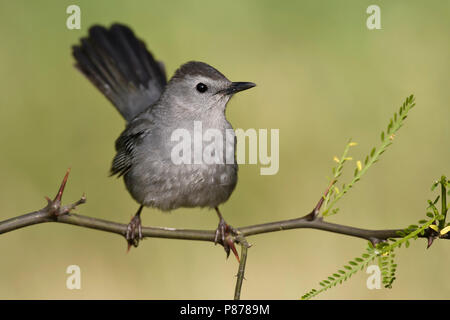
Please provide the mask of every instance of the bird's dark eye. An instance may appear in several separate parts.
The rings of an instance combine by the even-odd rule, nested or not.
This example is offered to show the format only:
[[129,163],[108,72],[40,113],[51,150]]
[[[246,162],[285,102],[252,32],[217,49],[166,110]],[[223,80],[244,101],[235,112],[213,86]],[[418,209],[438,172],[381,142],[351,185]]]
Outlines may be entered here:
[[203,83],[198,83],[196,87],[197,91],[200,91],[198,92],[203,93],[207,91],[208,89],[207,85],[206,85]]

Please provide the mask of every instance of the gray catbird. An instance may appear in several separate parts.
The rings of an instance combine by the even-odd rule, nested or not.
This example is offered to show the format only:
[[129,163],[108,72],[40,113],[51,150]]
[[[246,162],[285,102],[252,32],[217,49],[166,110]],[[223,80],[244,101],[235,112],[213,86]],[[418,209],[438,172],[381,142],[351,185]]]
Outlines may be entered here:
[[[236,185],[238,167],[235,157],[235,137],[232,127],[225,117],[225,108],[233,94],[254,87],[254,82],[231,82],[220,72],[206,63],[192,61],[182,65],[167,83],[163,64],[155,60],[142,41],[138,39],[128,27],[114,23],[109,29],[99,26],[94,26],[89,29],[89,37],[81,39],[81,44],[73,47],[73,55],[76,60],[76,66],[114,105],[127,122],[125,129],[116,141],[116,152],[111,169],[111,175],[123,176],[127,189],[140,206],[137,212],[128,226],[126,236],[129,246],[136,246],[142,237],[140,214],[143,206],[154,207],[167,211],[181,207],[204,207],[215,208],[220,220],[216,233],[215,242],[222,243],[228,256],[231,248],[237,257],[232,235],[235,231],[223,218],[218,208],[220,204],[228,200]],[[201,123],[202,130],[216,129],[224,136],[223,147],[231,147],[232,162],[198,163],[174,163],[172,135],[177,128],[194,135],[194,122]],[[231,141],[224,138],[231,132],[232,137]],[[206,146],[206,142],[202,141],[202,147]]]

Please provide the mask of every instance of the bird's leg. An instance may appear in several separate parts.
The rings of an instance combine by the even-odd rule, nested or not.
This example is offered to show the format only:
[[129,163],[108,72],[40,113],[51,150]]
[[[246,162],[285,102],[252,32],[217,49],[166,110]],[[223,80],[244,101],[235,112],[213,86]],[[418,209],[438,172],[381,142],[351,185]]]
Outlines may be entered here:
[[137,247],[139,243],[140,240],[143,239],[142,232],[142,228],[140,215],[143,208],[143,205],[141,205],[138,210],[134,216],[131,220],[127,227],[126,236],[125,236],[128,243],[128,252],[131,247],[132,246]]
[[232,227],[231,225],[227,224],[219,210],[216,206],[215,209],[219,218],[219,222],[218,227],[215,234],[215,244],[220,242],[223,246],[228,258],[231,248],[237,260],[240,261],[235,244],[235,236],[237,236],[237,230]]

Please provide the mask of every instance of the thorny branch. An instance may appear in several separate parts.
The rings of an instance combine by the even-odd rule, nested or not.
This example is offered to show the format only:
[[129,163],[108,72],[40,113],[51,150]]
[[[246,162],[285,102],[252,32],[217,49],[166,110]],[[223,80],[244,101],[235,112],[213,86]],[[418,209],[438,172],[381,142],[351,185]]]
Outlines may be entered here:
[[[403,229],[373,230],[326,222],[318,214],[323,201],[322,196],[313,211],[305,216],[298,218],[236,228],[238,232],[235,241],[241,244],[241,260],[239,266],[235,294],[235,299],[239,299],[245,270],[247,250],[250,246],[247,242],[246,237],[266,233],[286,230],[307,228],[325,231],[356,237],[370,241],[374,244],[388,239],[402,237],[397,233]],[[49,222],[63,223],[118,234],[125,237],[128,225],[71,213],[77,206],[85,203],[87,198],[83,195],[77,202],[65,206],[61,206],[61,200],[70,170],[69,168],[64,178],[57,194],[53,200],[47,197],[48,204],[40,210],[5,220],[0,222],[0,234],[37,224]],[[179,229],[163,227],[144,227],[141,234],[145,237],[207,241],[214,243],[215,239],[215,230],[199,230]],[[429,239],[433,238],[450,239],[450,232],[439,236],[433,229],[428,229],[420,237]]]

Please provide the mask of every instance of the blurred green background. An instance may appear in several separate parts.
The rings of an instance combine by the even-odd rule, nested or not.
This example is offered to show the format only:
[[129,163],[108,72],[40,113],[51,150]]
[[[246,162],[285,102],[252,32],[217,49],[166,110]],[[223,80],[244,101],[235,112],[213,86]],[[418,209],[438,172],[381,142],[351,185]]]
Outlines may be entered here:
[[[226,113],[235,128],[280,128],[280,170],[276,176],[261,176],[257,165],[241,165],[238,187],[222,210],[228,222],[235,227],[297,217],[310,211],[326,187],[335,155],[340,155],[349,137],[360,144],[351,151],[354,159],[361,159],[379,140],[379,134],[407,95],[414,93],[418,102],[391,148],[363,179],[340,203],[340,212],[329,221],[367,228],[403,228],[425,216],[426,200],[436,196],[430,192],[430,184],[443,173],[449,175],[449,139],[450,1],[441,1],[258,1],[0,1],[0,147],[0,221],[45,206],[44,195],[53,196],[67,168],[71,166],[72,172],[64,198],[65,202],[76,200],[86,191],[88,202],[76,211],[89,216],[127,223],[137,207],[120,180],[108,177],[109,166],[114,154],[114,142],[125,123],[110,104],[73,66],[71,48],[92,24],[126,23],[131,26],[158,58],[164,61],[169,75],[181,64],[192,59],[208,62],[234,81],[254,81],[258,87],[234,98]],[[232,299],[238,263],[233,258],[226,260],[222,249],[209,243],[158,239],[147,239],[126,255],[125,239],[115,235],[67,225],[43,224],[0,235],[0,298],[89,299],[111,298],[138,299]],[[252,237],[242,298],[251,299],[296,299],[346,262],[364,251],[366,241],[314,230],[293,230]],[[371,290],[366,289],[367,274],[361,272],[343,285],[319,296],[332,299],[425,299],[450,297],[450,241],[438,241],[427,251],[425,239],[413,243],[410,249],[398,251],[398,274],[393,289]],[[169,215],[147,208],[142,215],[144,225],[215,230],[218,221],[214,212],[200,209],[177,210]],[[82,275],[82,290],[66,290],[66,267],[72,264],[80,265]],[[81,30],[67,30],[66,6],[77,3],[81,8]],[[382,30],[368,30],[366,9],[371,3],[380,5]],[[353,171],[354,162],[346,170]]]

